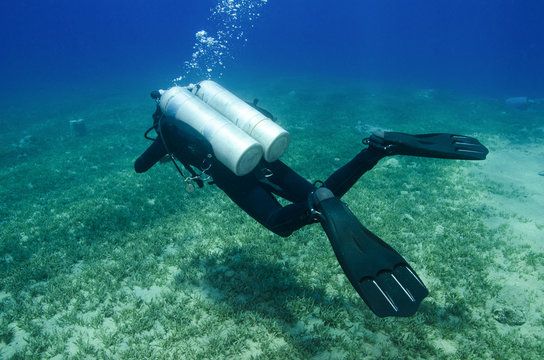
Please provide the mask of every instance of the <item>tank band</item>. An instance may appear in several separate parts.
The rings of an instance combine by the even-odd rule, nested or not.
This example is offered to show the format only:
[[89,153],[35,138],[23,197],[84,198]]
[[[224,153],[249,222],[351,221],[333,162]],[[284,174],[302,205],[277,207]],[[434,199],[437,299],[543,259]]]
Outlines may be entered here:
[[269,119],[265,117],[263,118],[256,123],[252,128],[249,133],[250,136],[254,136],[252,135],[255,128],[263,121],[267,120]]

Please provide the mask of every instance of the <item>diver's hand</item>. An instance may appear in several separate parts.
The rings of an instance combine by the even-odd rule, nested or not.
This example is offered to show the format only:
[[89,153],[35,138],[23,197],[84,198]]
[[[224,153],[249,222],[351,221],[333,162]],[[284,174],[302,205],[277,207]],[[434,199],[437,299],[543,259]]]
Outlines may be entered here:
[[135,162],[135,171],[138,173],[143,173],[149,169],[157,162],[163,157],[167,154],[166,150],[160,138],[157,138],[149,147]]

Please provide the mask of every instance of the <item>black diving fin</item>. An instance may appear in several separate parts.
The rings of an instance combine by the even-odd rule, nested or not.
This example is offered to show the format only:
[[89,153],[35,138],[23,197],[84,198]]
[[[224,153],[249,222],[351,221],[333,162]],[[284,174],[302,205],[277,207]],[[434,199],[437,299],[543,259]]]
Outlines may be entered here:
[[376,131],[370,137],[363,140],[363,143],[369,145],[369,147],[388,155],[407,155],[448,159],[477,160],[484,160],[489,152],[487,148],[476,139],[468,136],[445,133],[438,133],[414,135],[397,132],[390,132]]
[[363,226],[349,208],[327,188],[321,187],[313,193],[312,202],[313,209],[317,211],[323,228],[327,234],[339,262],[344,272],[357,292],[374,313],[380,317],[394,316],[399,317],[405,317],[414,315],[423,299],[428,295],[428,290],[404,258],[391,247]]

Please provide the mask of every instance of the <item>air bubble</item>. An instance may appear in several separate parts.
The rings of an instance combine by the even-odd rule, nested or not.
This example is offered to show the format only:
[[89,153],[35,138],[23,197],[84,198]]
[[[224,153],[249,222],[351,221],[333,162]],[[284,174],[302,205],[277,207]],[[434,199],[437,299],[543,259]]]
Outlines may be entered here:
[[248,29],[253,27],[252,22],[259,18],[260,14],[259,9],[268,2],[266,0],[218,0],[217,4],[214,8],[210,9],[211,14],[208,20],[211,27],[217,29],[215,32],[209,32],[203,29],[199,31],[195,34],[196,41],[193,47],[193,53],[190,60],[184,62],[185,67],[184,73],[173,80],[175,82],[187,79],[191,81],[214,78],[221,78],[222,74],[226,67],[225,64],[227,58],[233,58],[230,51],[230,47],[234,41],[244,44],[248,41],[246,34]]

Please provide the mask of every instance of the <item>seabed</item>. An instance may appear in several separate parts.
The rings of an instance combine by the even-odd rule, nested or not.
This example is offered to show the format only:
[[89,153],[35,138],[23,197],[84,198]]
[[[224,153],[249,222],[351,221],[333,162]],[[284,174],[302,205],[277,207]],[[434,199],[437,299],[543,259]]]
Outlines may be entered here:
[[[414,317],[379,319],[367,308],[346,279],[319,224],[312,225],[285,239],[275,236],[246,215],[213,185],[187,194],[181,179],[171,164],[157,165],[145,174],[135,174],[132,163],[150,144],[142,137],[154,108],[145,88],[135,97],[98,99],[71,106],[38,106],[28,112],[6,108],[0,146],[0,355],[4,359],[511,359],[538,359],[544,352],[544,185],[544,108],[536,106],[522,111],[505,107],[503,100],[474,97],[450,91],[337,81],[335,86],[317,86],[318,79],[231,82],[224,85],[248,100],[259,97],[259,105],[271,111],[291,134],[292,144],[282,160],[310,180],[324,179],[363,148],[360,140],[376,129],[410,132],[451,132],[475,136],[491,150],[486,162],[467,162],[405,157],[385,158],[343,198],[363,224],[399,251],[418,273],[431,291]],[[69,120],[84,118],[87,132],[78,137],[70,132]]]

